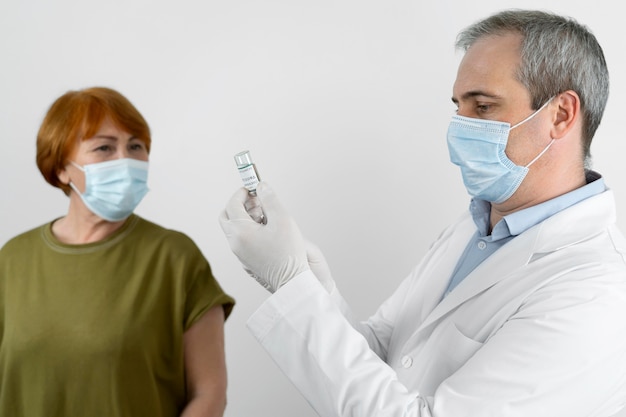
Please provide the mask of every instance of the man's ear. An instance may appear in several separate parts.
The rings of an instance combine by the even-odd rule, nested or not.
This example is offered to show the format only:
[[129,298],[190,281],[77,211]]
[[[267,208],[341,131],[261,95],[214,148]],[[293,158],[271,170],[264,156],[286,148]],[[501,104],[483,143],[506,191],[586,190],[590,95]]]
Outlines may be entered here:
[[581,116],[580,99],[577,93],[572,90],[568,90],[554,97],[557,107],[553,122],[553,127],[551,133],[551,137],[555,139],[559,139],[565,136],[574,128]]

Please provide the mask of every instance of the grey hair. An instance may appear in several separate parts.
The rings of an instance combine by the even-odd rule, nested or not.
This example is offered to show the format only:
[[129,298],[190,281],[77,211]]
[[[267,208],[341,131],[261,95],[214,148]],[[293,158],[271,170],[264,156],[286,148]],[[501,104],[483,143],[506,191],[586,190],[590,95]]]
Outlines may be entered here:
[[456,48],[466,51],[478,40],[486,36],[497,35],[513,32],[520,33],[523,37],[521,48],[521,63],[517,73],[518,80],[529,90],[533,109],[537,109],[550,98],[568,90],[574,90],[580,97],[583,116],[583,149],[585,160],[590,163],[590,147],[592,139],[602,119],[609,93],[609,75],[603,51],[597,40],[590,30],[573,19],[542,11],[512,9],[500,12],[473,24],[458,34],[456,41]]

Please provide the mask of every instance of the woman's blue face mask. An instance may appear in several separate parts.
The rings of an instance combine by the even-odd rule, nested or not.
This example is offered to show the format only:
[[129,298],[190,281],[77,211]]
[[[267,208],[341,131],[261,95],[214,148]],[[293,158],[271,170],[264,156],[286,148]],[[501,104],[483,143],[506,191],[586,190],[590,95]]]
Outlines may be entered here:
[[125,158],[81,166],[71,161],[70,162],[85,173],[85,189],[82,194],[73,183],[69,184],[79,196],[90,211],[102,218],[111,222],[120,221],[128,217],[132,213],[148,191],[147,183],[148,169],[148,162],[129,158]]

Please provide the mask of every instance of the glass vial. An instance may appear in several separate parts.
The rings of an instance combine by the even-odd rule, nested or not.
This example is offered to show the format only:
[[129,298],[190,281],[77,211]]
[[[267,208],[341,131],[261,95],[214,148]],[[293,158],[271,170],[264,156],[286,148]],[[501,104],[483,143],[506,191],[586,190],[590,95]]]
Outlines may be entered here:
[[249,151],[245,150],[236,154],[234,158],[244,186],[249,191],[249,196],[245,204],[246,211],[256,222],[264,224],[266,220],[260,204],[256,195],[256,188],[260,180],[255,164],[253,162]]

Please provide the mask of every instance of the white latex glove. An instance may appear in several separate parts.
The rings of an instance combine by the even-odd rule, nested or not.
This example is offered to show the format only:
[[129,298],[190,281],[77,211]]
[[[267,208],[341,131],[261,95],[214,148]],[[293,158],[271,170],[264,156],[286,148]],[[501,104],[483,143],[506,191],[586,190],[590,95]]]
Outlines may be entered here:
[[304,240],[295,222],[285,210],[269,185],[261,181],[257,187],[256,193],[265,214],[266,224],[257,223],[246,211],[245,203],[248,198],[248,191],[243,187],[235,192],[218,218],[232,251],[238,258],[246,271],[270,292],[274,292],[296,275],[309,269]]
[[249,193],[244,205],[245,208],[250,217],[258,223],[265,223],[265,218],[262,207],[258,198],[255,191],[255,194]]
[[326,260],[318,246],[309,241],[305,241],[306,253],[309,266],[311,270],[330,295],[335,288],[335,283]]

